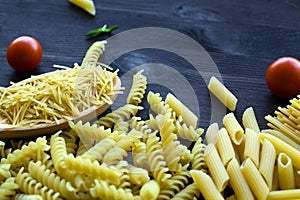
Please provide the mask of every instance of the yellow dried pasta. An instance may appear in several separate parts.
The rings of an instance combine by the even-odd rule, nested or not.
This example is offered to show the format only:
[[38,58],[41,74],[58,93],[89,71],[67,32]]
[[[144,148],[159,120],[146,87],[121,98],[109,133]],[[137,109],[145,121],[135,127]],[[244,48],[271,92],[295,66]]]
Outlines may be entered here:
[[[0,162],[0,199],[7,199],[20,198],[24,195],[37,195],[33,197],[48,199],[181,199],[199,199],[202,194],[205,199],[254,199],[299,198],[299,172],[298,149],[293,146],[266,132],[260,133],[251,130],[252,125],[245,126],[245,136],[244,130],[239,124],[233,113],[226,114],[223,125],[224,129],[216,123],[209,127],[211,132],[207,138],[207,143],[204,143],[200,133],[196,132],[199,128],[187,125],[181,116],[177,116],[168,103],[164,102],[159,93],[148,92],[148,104],[155,113],[145,120],[137,116],[137,112],[144,107],[128,104],[106,115],[101,120],[94,123],[70,122],[70,130],[60,131],[46,138],[40,137],[35,141],[28,142],[14,140],[10,141],[12,148],[0,141],[0,151],[2,158]],[[295,189],[290,189],[290,195],[286,190],[277,191],[282,180],[279,167],[275,166],[275,159],[279,160],[282,167],[286,164],[294,168],[288,174],[294,174]],[[184,126],[183,130],[190,133],[178,133],[180,126]],[[238,138],[232,137],[236,132],[243,133]],[[290,158],[291,162],[283,156],[283,151]],[[190,142],[190,147],[184,146],[185,142]],[[240,142],[233,141],[240,138]],[[257,152],[261,155],[257,159]],[[252,152],[254,145],[256,150]]]

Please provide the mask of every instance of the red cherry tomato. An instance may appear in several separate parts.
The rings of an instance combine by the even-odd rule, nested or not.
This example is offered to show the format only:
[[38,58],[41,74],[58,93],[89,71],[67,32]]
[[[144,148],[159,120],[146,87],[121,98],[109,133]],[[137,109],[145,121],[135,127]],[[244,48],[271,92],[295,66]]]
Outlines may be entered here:
[[8,47],[6,55],[7,60],[10,66],[19,72],[27,72],[32,70],[38,66],[42,58],[42,48],[40,44],[35,38],[28,36],[21,36],[12,41]]
[[299,60],[291,57],[283,57],[276,60],[271,64],[267,70],[266,75],[266,82],[269,89],[276,95],[280,97],[286,98],[291,97],[299,93],[300,91],[300,64]]

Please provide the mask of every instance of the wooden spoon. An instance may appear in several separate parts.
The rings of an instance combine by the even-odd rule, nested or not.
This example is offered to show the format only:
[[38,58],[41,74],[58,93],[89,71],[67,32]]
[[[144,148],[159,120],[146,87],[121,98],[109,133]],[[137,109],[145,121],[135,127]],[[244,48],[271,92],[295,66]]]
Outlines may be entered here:
[[[10,128],[11,124],[0,124],[0,139],[22,138],[43,135],[47,134],[54,133],[60,130],[65,130],[69,128],[69,124],[68,120],[64,119],[61,119],[57,122],[46,123],[30,126],[25,126],[13,128]],[[72,122],[76,123],[81,120],[82,120],[83,123],[94,119],[109,108],[110,106],[109,104],[105,103],[105,104],[98,106],[93,106],[83,111],[78,115],[74,117],[72,117]],[[117,77],[114,83],[115,88],[119,88],[121,85],[121,80]],[[111,100],[114,101],[118,95],[118,93],[113,94],[115,95],[110,96]]]

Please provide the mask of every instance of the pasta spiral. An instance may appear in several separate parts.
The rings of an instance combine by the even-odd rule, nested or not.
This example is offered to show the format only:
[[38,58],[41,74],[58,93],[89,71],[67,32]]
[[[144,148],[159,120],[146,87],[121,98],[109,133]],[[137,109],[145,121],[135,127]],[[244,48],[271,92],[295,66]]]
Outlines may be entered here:
[[175,131],[175,127],[173,123],[173,121],[175,120],[171,119],[171,112],[169,112],[164,115],[159,115],[155,118],[158,118],[157,123],[158,123],[158,127],[160,131],[161,140],[163,145],[166,146],[174,140],[177,140],[177,136],[175,139],[174,137],[170,138],[172,135],[175,136],[174,131]]
[[55,170],[59,173],[60,173],[67,169],[66,168],[65,161],[64,161],[67,154],[66,144],[64,138],[59,136],[59,134],[62,132],[60,131],[55,134],[51,136],[50,144],[51,148],[51,154]]
[[94,146],[80,156],[85,159],[89,159],[92,161],[96,160],[101,161],[102,161],[105,155],[111,149],[116,145],[116,142],[111,138],[107,137],[100,141]]
[[139,168],[131,165],[127,168],[129,168],[129,174],[130,182],[135,185],[142,185],[149,181],[150,179],[149,175],[147,170],[143,168]]
[[41,137],[37,139],[36,142],[29,142],[28,145],[24,145],[21,149],[17,149],[12,152],[13,153],[8,154],[7,158],[2,159],[1,162],[2,163],[10,164],[15,167],[18,167],[23,166],[27,163],[28,163],[30,159],[36,159],[37,153],[38,150],[41,149],[45,151],[49,150],[49,145],[47,145],[47,142],[45,138],[41,138]]
[[90,67],[94,67],[98,64],[98,60],[105,50],[105,44],[108,42],[104,40],[105,41],[98,41],[92,44],[87,51],[84,58],[83,59],[81,66]]
[[32,177],[29,173],[25,172],[23,172],[24,168],[21,168],[16,177],[16,183],[20,186],[20,190],[25,193],[30,194],[36,194],[40,195],[46,200],[50,200],[61,199],[60,197],[60,193],[58,192],[54,192],[54,190],[50,189],[46,186],[44,186],[39,182],[32,178]]
[[11,177],[11,174],[9,170],[11,166],[10,164],[4,164],[0,163],[0,180],[3,181],[3,180],[8,178]]
[[206,145],[202,143],[202,138],[200,137],[196,142],[193,147],[192,152],[193,157],[191,161],[192,165],[191,168],[195,170],[201,170],[206,173],[207,171],[207,166],[204,159],[204,154],[206,146]]
[[98,161],[93,161],[93,162],[88,159],[84,159],[80,157],[75,157],[71,154],[70,154],[65,158],[65,162],[68,169],[75,170],[79,174],[84,174],[98,179],[101,180],[109,181],[111,183],[115,185],[119,185],[120,183],[120,176],[123,174],[119,171],[112,167],[108,167],[105,163],[100,165]]
[[130,192],[129,192],[121,188],[116,188],[116,186],[115,185],[111,185],[104,181],[101,181],[95,180],[95,187],[91,188],[90,191],[92,196],[100,198],[104,200],[135,200],[141,199],[137,196],[135,196]]
[[29,194],[22,194],[20,193],[16,195],[14,200],[34,200],[32,199],[37,200],[43,200],[43,197],[41,195]]
[[79,138],[77,134],[76,135],[75,130],[71,129],[72,130],[64,131],[62,132],[61,136],[65,139],[67,151],[68,155],[70,153],[74,154],[75,153],[77,148],[78,148],[77,143],[77,142]]
[[123,160],[123,158],[127,156],[127,152],[123,149],[119,147],[113,147],[115,148],[111,148],[106,154],[103,158],[103,163],[107,164],[108,165],[114,165],[118,163],[119,161]]
[[177,138],[175,134],[174,134],[169,137],[172,141],[168,144],[167,145],[163,145],[163,154],[165,158],[165,160],[170,171],[175,171],[178,163],[179,163],[180,160],[183,153],[181,146],[179,141],[177,141]]
[[200,192],[196,184],[197,183],[193,183],[191,184],[190,184],[176,194],[172,199],[173,200],[192,199],[194,199],[194,197],[200,198]]
[[169,169],[165,166],[167,165],[162,152],[162,148],[160,142],[159,144],[159,139],[155,134],[151,134],[147,141],[148,165],[149,163],[150,169],[153,174],[154,179],[160,184],[164,184],[171,176],[168,172],[169,172]]
[[83,124],[82,121],[80,121],[75,124],[73,122],[69,122],[71,129],[74,130],[75,134],[77,134],[80,140],[80,143],[84,145],[85,147],[85,149],[89,149],[101,140],[105,138],[111,134],[111,130],[110,129],[106,129],[102,126],[99,127],[95,124],[92,125],[88,122]]
[[174,120],[171,116],[171,112],[169,112],[165,114],[164,115],[160,114],[157,115],[155,119],[156,123],[158,127],[162,145],[163,154],[168,167],[169,167],[170,171],[172,171],[176,170],[176,167],[181,158],[183,152],[180,143],[177,138],[177,135],[174,134],[175,129]]
[[130,120],[129,125],[131,129],[134,129],[143,133],[143,139],[148,137],[152,132],[151,128],[147,125],[145,121],[141,120],[141,117],[135,117],[135,116]]
[[189,181],[190,176],[187,170],[188,165],[186,165],[179,171],[174,174],[168,181],[168,187],[162,188],[159,195],[158,199],[169,199],[174,196],[181,190],[182,190]]
[[63,198],[72,199],[78,198],[76,194],[76,190],[71,184],[71,183],[60,177],[56,174],[47,169],[45,165],[43,165],[40,161],[36,162],[30,161],[29,164],[28,169],[33,178],[49,188],[59,192]]
[[187,126],[185,123],[181,124],[180,122],[176,121],[175,124],[176,128],[176,132],[178,136],[184,139],[186,139],[190,141],[196,141],[201,135],[204,131],[202,128],[195,129],[193,126]]
[[131,88],[127,98],[127,103],[135,105],[139,105],[141,103],[145,93],[147,85],[147,80],[146,76],[142,75],[142,74],[144,70],[141,70],[133,76],[133,79]]
[[7,199],[11,199],[11,195],[12,196],[16,194],[16,189],[20,188],[19,187],[15,182],[15,178],[11,177],[7,178],[0,186],[0,199],[3,200]]
[[104,126],[108,128],[113,128],[113,126],[116,122],[120,120],[124,121],[129,120],[132,115],[134,116],[136,115],[138,111],[143,109],[143,107],[130,104],[126,104],[126,105],[119,108],[109,113],[103,117],[100,118],[97,122],[100,126]]
[[132,150],[132,154],[133,160],[135,166],[147,169],[149,169],[147,154],[146,143],[142,142],[139,142],[135,144]]
[[122,176],[120,178],[120,186],[119,184],[118,188],[121,188],[128,191],[131,191],[130,186],[131,186],[129,172],[129,165],[127,161],[121,160],[123,161],[118,162],[116,165],[116,169],[120,170],[122,172]]
[[115,123],[113,131],[118,131],[119,134],[126,134],[129,130],[129,122],[121,120],[120,120]]
[[172,111],[172,110],[169,105],[165,103],[162,99],[162,98],[159,93],[155,93],[155,94],[151,91],[150,91],[147,96],[147,100],[149,104],[151,109],[157,114],[165,114]]

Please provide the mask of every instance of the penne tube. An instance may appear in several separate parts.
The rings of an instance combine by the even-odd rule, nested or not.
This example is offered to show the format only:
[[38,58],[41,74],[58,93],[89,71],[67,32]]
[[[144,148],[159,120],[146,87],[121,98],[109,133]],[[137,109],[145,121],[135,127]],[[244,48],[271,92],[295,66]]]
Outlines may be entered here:
[[281,132],[277,130],[269,129],[261,131],[264,133],[267,133],[277,137],[290,145],[299,151],[300,151],[300,145],[295,142],[291,139]]
[[245,144],[245,140],[244,140],[240,143],[242,144],[236,145],[234,145],[234,147],[236,151],[236,156],[240,159],[238,159],[240,164],[241,163],[244,161],[244,154]]
[[265,139],[262,145],[261,155],[259,167],[259,171],[263,177],[267,184],[270,190],[272,189],[273,183],[272,184],[273,179],[274,169],[276,158],[276,152],[274,147],[271,142],[270,142],[266,139]]
[[232,143],[228,134],[225,128],[221,128],[216,136],[216,142],[215,144],[218,151],[221,159],[223,163],[224,166],[227,166],[231,159],[235,157],[235,152]]
[[276,166],[274,166],[273,178],[272,183],[272,187],[271,191],[275,191],[280,189],[279,182],[278,167]]
[[260,142],[258,138],[258,133],[253,130],[249,128],[246,128],[245,135],[245,143],[244,156],[245,160],[246,158],[250,158],[256,166],[257,168],[259,165],[259,160],[260,146]]
[[259,138],[262,143],[264,139],[268,139],[271,142],[275,148],[277,152],[277,154],[280,152],[286,153],[292,160],[293,161],[293,165],[298,169],[300,169],[300,151],[299,151],[288,144],[287,143],[272,135],[264,133],[260,133],[262,134],[259,134]]
[[207,144],[212,143],[214,144],[215,142],[216,135],[218,134],[219,128],[218,123],[214,123],[210,125],[207,129],[205,137],[206,141]]
[[177,116],[182,116],[183,121],[186,125],[191,126],[196,129],[198,121],[198,117],[187,107],[179,100],[172,94],[170,93],[168,93],[166,97],[166,98],[165,102],[174,110]]
[[214,144],[208,144],[205,150],[204,157],[204,159],[206,163],[209,170],[211,176],[217,188],[220,192],[224,190],[228,183],[229,179],[229,177],[225,168]]
[[229,163],[227,167],[227,171],[230,178],[229,181],[231,186],[234,191],[235,195],[237,199],[241,199],[249,200],[254,199],[254,197],[243,175],[238,162],[234,157]]
[[260,200],[263,200],[267,198],[269,191],[269,189],[266,183],[263,178],[260,174],[258,170],[255,165],[250,158],[248,158],[242,163],[241,168],[241,170],[247,182],[255,197]]
[[254,107],[250,107],[246,109],[243,114],[242,119],[242,123],[244,127],[244,129],[249,128],[250,128],[256,132],[259,133],[260,131],[255,114],[253,108]]
[[234,111],[236,107],[238,101],[237,99],[232,92],[229,91],[216,77],[212,76],[209,82],[208,87],[209,91],[213,93],[229,110]]
[[294,199],[292,200],[296,199],[300,199],[300,189],[293,189],[289,190],[285,190],[271,191],[270,192],[267,198],[267,200],[281,200],[285,199],[283,200]]
[[244,131],[243,129],[237,120],[234,114],[233,113],[229,113],[224,116],[223,121],[224,126],[228,132],[233,142],[234,143],[238,145],[241,144],[242,141],[244,137]]
[[240,150],[237,145],[234,145],[233,143],[233,148],[235,152],[235,158],[238,162],[240,165],[242,162],[240,158],[239,151]]
[[210,200],[219,200],[224,199],[222,195],[218,189],[217,188],[210,176],[200,170],[191,170],[190,173],[193,180],[196,184],[201,193],[204,197],[205,199]]
[[291,189],[295,189],[295,181],[293,167],[292,161],[289,157],[289,156],[284,153],[280,153],[277,160],[278,166],[279,184],[281,189],[284,190]]

